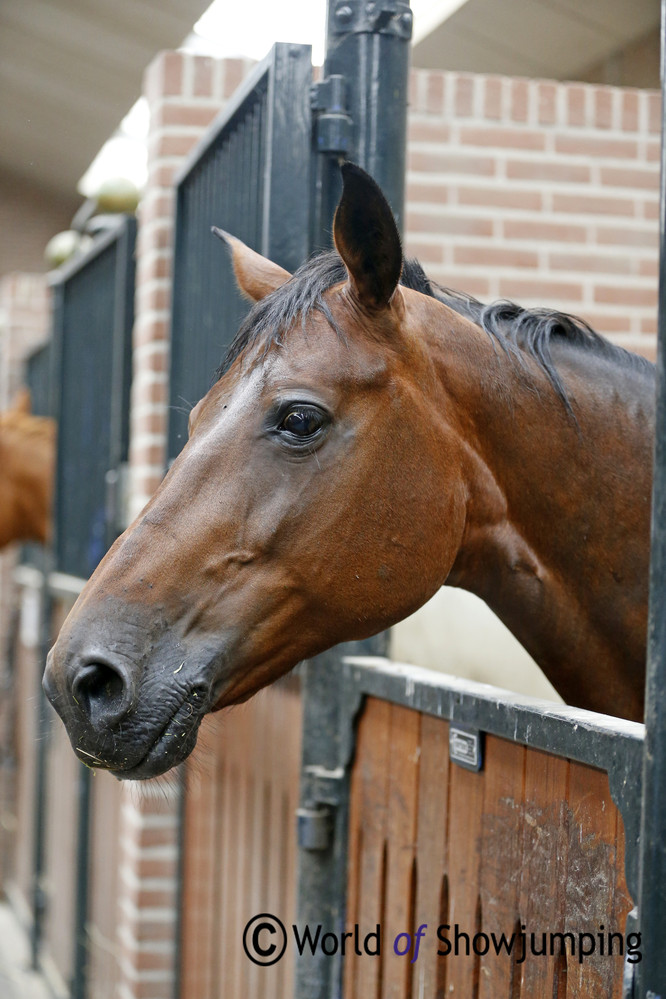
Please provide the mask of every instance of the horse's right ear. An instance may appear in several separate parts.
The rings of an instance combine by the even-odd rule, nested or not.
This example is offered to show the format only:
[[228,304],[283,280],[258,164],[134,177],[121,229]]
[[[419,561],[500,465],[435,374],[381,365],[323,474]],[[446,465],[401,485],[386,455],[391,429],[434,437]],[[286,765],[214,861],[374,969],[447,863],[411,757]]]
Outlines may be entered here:
[[254,251],[237,238],[216,227],[212,227],[212,232],[223,241],[230,251],[234,272],[239,289],[243,295],[252,301],[257,302],[285,283],[291,276],[288,271]]
[[347,162],[342,165],[343,193],[335,214],[333,229],[335,246],[347,269],[350,287],[361,304],[370,310],[387,307],[399,283],[403,259],[400,238],[392,211],[383,193],[372,177],[355,164]]

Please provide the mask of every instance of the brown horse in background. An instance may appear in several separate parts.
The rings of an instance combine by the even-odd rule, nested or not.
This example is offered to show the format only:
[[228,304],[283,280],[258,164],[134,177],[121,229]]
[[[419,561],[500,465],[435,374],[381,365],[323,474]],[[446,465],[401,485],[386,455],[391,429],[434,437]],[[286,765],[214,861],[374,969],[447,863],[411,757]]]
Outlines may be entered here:
[[32,415],[30,411],[30,395],[27,389],[21,389],[13,407],[0,415],[0,548],[13,541],[26,541],[47,542],[51,534],[51,512],[55,450],[55,422],[51,419]]
[[520,640],[567,702],[636,720],[643,712],[655,384],[653,365],[611,345],[574,317],[502,303],[491,306],[432,285],[417,265],[403,262],[398,231],[382,192],[362,170],[347,163],[334,228],[336,249],[306,263],[292,276],[228,236],[239,287],[257,303],[237,335],[218,381],[190,415],[190,439],[148,506],[102,560],[62,629],[45,672],[45,689],[65,722],[74,748],[84,761],[126,778],[152,777],[179,762],[192,750],[203,713],[243,701],[299,662],[339,642],[371,636],[415,611],[445,582],[481,595]]

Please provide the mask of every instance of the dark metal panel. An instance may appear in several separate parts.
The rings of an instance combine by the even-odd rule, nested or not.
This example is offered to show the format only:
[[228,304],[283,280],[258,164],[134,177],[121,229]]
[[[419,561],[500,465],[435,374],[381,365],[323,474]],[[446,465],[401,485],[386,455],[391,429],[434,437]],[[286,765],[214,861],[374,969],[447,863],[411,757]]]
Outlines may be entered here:
[[310,135],[308,97],[311,78],[311,47],[279,43],[238,90],[221,116],[217,118],[180,175],[177,184],[175,254],[174,258],[168,456],[173,460],[187,439],[187,419],[189,411],[211,386],[215,372],[249,306],[237,291],[226,248],[210,234],[212,224],[222,228],[291,271],[301,263],[308,251],[307,225]]
[[[641,825],[641,848],[639,914],[644,957],[638,969],[640,980],[638,995],[658,999],[666,995],[666,948],[664,944],[664,928],[666,924],[666,140],[662,116],[660,233],[659,312],[657,366],[657,423],[653,490],[652,545],[650,573],[650,598],[645,709],[646,738],[643,771],[643,801]],[[666,1],[662,0],[662,98],[666,97]]]
[[[315,248],[329,248],[332,218],[342,190],[338,165],[341,159],[350,159],[368,171],[381,187],[391,205],[400,230],[403,226],[409,57],[413,15],[408,2],[400,0],[328,0],[327,43],[323,85],[313,93],[313,101],[317,114],[314,147],[317,152],[315,201],[312,222],[312,241]],[[337,81],[340,85],[331,89],[327,81]]]
[[31,354],[27,359],[26,364],[25,381],[31,396],[31,410],[34,415],[46,417],[51,415],[51,372],[50,368],[51,362],[51,343],[46,343]]
[[58,447],[55,482],[54,539],[55,566],[58,571],[83,578],[90,576],[116,533],[108,518],[106,473],[127,459],[129,439],[129,399],[131,368],[131,337],[133,321],[135,220],[128,217],[100,240],[85,257],[58,272],[53,279],[54,307],[53,335],[54,411],[58,426]]

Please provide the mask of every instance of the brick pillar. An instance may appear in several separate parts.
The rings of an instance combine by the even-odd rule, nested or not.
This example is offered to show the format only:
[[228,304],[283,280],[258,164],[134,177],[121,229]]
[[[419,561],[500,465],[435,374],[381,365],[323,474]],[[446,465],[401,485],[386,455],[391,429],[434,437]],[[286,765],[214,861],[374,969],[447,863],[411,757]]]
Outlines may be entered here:
[[[217,60],[181,52],[166,52],[158,56],[145,72],[144,90],[150,109],[147,186],[138,211],[137,280],[133,354],[130,463],[131,484],[130,513],[132,518],[141,510],[160,482],[164,471],[167,421],[172,252],[174,227],[174,177],[215,116],[253,64],[248,60]],[[173,999],[178,853],[178,797],[176,780],[166,784],[163,780],[124,787],[121,826],[122,856],[119,893],[119,970],[118,999]]]
[[[17,390],[24,382],[24,364],[26,356],[43,343],[50,333],[49,298],[45,275],[12,273],[0,279],[0,411],[4,410],[12,403]],[[0,855],[5,859],[1,870],[3,881],[9,873],[7,865],[13,863],[14,851],[11,843],[16,817],[16,808],[13,767],[10,746],[15,704],[10,694],[11,686],[7,656],[13,610],[17,607],[17,596],[13,576],[18,550],[14,544],[0,552]]]

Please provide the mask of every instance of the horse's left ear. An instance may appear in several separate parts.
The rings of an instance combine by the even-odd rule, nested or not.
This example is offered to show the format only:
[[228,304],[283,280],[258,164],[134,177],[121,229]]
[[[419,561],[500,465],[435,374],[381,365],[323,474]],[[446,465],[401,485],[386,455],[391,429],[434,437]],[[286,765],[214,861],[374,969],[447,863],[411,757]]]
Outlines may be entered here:
[[213,233],[221,239],[230,250],[234,272],[239,289],[243,295],[255,302],[259,301],[285,283],[291,276],[288,271],[264,257],[250,248],[237,238],[216,227],[212,227]]
[[387,307],[398,285],[402,268],[402,251],[399,234],[390,206],[378,185],[364,170],[352,163],[345,163],[341,168],[343,179],[343,193],[334,217],[334,239],[336,248],[347,268],[350,284],[361,304],[372,309]]

